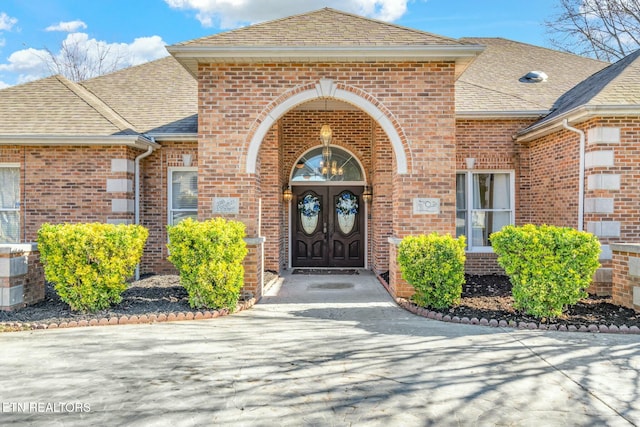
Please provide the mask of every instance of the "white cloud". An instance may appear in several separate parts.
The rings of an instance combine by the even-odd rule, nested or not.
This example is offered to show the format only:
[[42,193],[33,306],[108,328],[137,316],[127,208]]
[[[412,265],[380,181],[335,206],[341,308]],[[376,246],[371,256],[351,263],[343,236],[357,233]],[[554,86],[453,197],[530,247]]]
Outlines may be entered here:
[[44,61],[47,55],[47,51],[30,48],[14,52],[8,57],[8,63],[4,64],[0,64],[0,71],[5,71],[19,75],[18,76],[17,83],[22,83],[40,78],[46,76],[48,74],[48,69]]
[[76,21],[60,22],[58,24],[49,26],[44,30],[49,32],[54,31],[68,32],[70,33],[78,31],[80,29],[87,29],[87,25],[83,21],[75,20]]
[[[168,55],[164,42],[160,36],[154,36],[137,38],[131,43],[109,43],[90,38],[87,33],[69,33],[63,43],[76,50],[80,56],[86,56],[86,63],[101,62],[108,71],[139,64],[163,57]],[[23,83],[41,78],[53,74],[47,65],[47,60],[50,56],[46,50],[29,48],[14,52],[8,57],[8,62],[0,65],[0,72],[17,74],[17,83]],[[51,53],[62,63],[61,49],[55,50],[51,49]],[[90,72],[88,78],[98,75],[94,72]]]
[[3,89],[7,87],[10,87],[10,85],[2,81],[0,81],[0,89]]
[[0,13],[0,31],[10,31],[14,25],[18,22],[17,18],[13,18],[9,16],[4,12]]
[[330,7],[341,10],[386,21],[393,21],[398,19],[406,13],[408,0],[309,0],[293,2],[289,0],[164,0],[170,7],[183,10],[195,10],[197,19],[206,27],[215,26],[226,29],[305,12],[326,7]]

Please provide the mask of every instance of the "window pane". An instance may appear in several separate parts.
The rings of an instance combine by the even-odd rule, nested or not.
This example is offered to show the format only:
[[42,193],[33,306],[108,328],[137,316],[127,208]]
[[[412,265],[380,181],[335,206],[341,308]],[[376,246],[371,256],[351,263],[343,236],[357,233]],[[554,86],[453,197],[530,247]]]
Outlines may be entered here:
[[466,230],[466,211],[462,210],[464,211],[457,211],[456,222],[456,237],[460,237],[460,236],[464,235],[466,236],[468,234]]
[[510,224],[511,220],[511,212],[487,212],[487,230],[489,236],[493,233],[501,230],[505,226]]
[[172,212],[171,219],[172,220],[171,224],[174,225],[187,218],[192,218],[193,220],[197,220],[197,213],[195,212]]
[[456,209],[461,210],[466,208],[466,174],[456,174]]
[[15,211],[11,212],[4,211],[0,211],[0,243],[15,243],[19,242],[19,212]]
[[[347,181],[362,181],[364,176],[358,163],[349,153],[336,146],[331,146],[331,152],[330,163],[324,172],[322,167],[325,166],[326,160],[323,156],[323,152],[322,147],[315,148],[299,159],[293,172],[292,181],[300,182]],[[333,162],[335,162],[335,170],[332,171]]]
[[197,210],[198,197],[197,186],[197,171],[174,171],[172,174],[172,209],[186,209]]
[[511,209],[510,192],[510,184],[509,174],[499,173],[495,174],[473,174],[473,209]]
[[511,220],[511,212],[478,211],[473,211],[472,216],[472,246],[490,246],[489,236],[493,233],[498,231],[503,227],[510,224]]
[[9,167],[0,167],[0,209],[15,209],[19,208],[19,200],[20,196],[19,191],[19,168]]

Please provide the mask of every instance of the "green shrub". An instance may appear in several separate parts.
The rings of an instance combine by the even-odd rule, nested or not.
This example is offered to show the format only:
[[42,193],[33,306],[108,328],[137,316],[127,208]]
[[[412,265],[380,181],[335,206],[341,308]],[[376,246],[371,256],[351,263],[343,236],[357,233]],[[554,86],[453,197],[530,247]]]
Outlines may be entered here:
[[202,222],[195,221],[189,218],[173,226],[168,227],[169,242],[168,246],[170,254],[169,259],[179,271],[181,283],[188,292],[190,307],[195,308],[227,308],[234,310],[239,299],[244,277],[243,260],[247,253],[246,244],[244,240],[245,232],[245,227],[243,223],[236,221],[228,221],[222,218],[216,218]]
[[398,249],[398,261],[403,278],[415,288],[415,294],[411,297],[415,303],[425,307],[444,308],[459,304],[462,292],[462,286],[465,280],[464,274],[465,254],[465,236],[455,239],[449,235],[441,236],[436,233],[426,235],[404,237]]
[[597,238],[591,234],[573,229],[545,225],[535,226],[530,224],[519,227],[508,226],[490,236],[492,245],[498,256],[498,263],[503,267],[511,282],[515,308],[522,310],[531,315],[539,317],[556,317],[561,315],[566,306],[575,304],[587,295],[586,291],[599,264],[600,247]]
[[85,224],[80,223],[56,225],[45,224],[38,230],[38,245],[46,279],[54,284],[55,289],[61,300],[68,304],[72,310],[91,312],[106,308],[121,301],[121,294],[127,288],[126,279],[132,276],[141,258],[148,233],[144,227],[136,225],[117,225],[98,223]]

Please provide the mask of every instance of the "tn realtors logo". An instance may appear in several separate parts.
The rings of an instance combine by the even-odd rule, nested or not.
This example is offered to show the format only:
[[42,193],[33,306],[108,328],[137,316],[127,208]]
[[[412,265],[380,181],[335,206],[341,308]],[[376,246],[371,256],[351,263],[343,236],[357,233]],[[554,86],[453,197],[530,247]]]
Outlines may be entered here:
[[77,413],[90,412],[90,404],[79,402],[0,402],[0,412],[3,413]]

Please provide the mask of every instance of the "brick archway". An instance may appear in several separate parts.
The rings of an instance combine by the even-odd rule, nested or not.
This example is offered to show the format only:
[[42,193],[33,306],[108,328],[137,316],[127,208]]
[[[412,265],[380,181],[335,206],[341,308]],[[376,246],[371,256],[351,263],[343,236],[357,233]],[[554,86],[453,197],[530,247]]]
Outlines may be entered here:
[[285,93],[265,108],[251,130],[246,157],[246,173],[255,174],[258,154],[260,147],[265,136],[274,123],[290,110],[298,105],[308,101],[320,98],[331,98],[346,102],[359,108],[373,118],[387,134],[392,146],[396,162],[398,174],[407,174],[409,169],[409,160],[411,156],[407,156],[405,150],[409,151],[404,133],[394,117],[383,105],[371,95],[359,89],[346,85],[337,83],[329,79],[321,79],[318,83],[297,87]]

